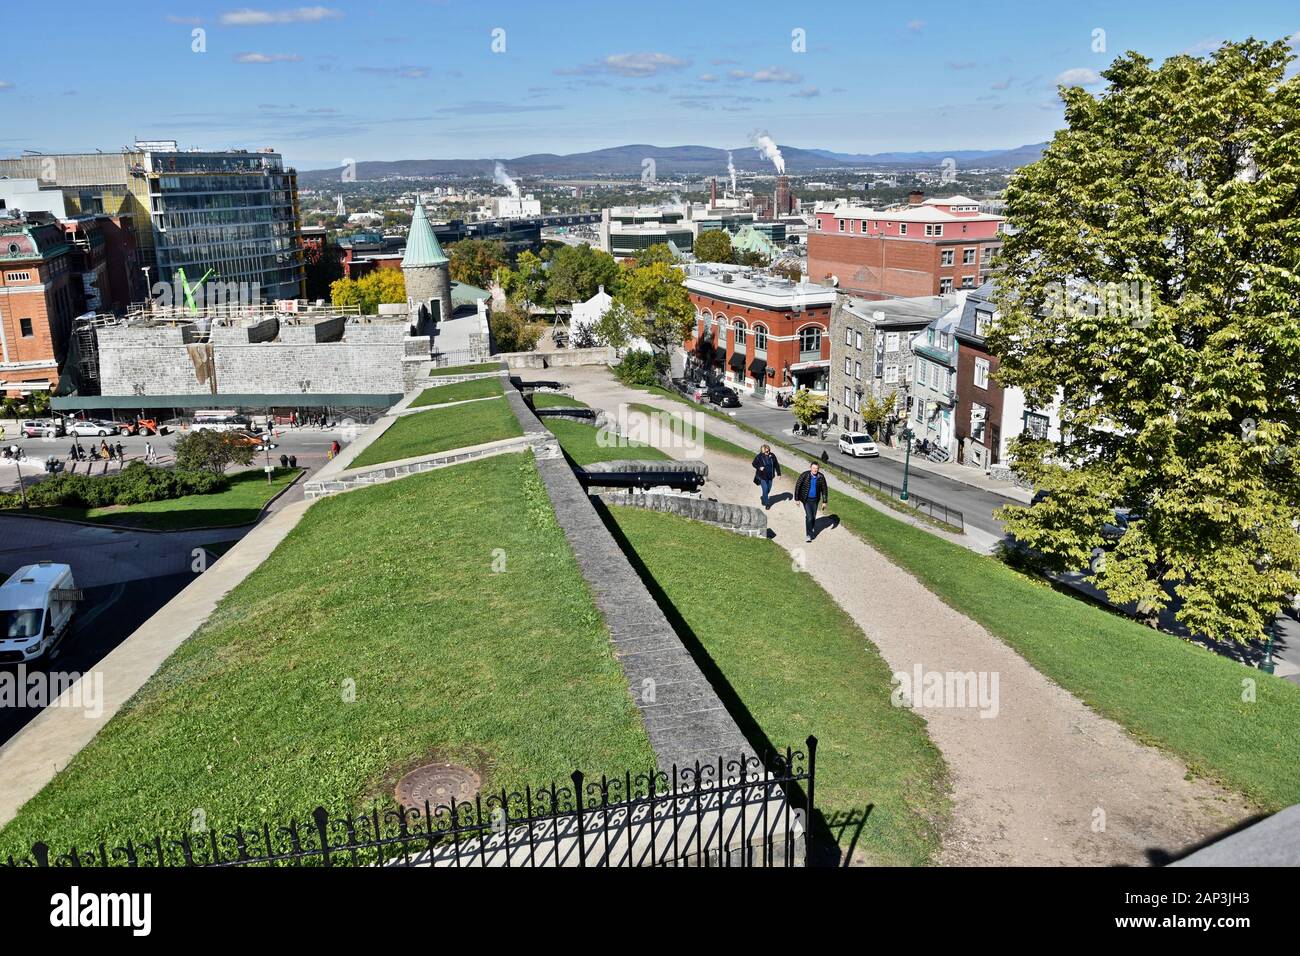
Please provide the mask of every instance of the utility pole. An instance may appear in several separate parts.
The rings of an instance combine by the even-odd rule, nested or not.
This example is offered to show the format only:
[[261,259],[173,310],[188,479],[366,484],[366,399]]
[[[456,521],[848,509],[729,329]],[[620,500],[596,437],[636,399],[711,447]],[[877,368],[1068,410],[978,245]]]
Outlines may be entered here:
[[25,495],[25,488],[21,471],[21,466],[19,460],[19,454],[21,450],[18,445],[13,445],[10,450],[14,457],[16,467],[18,476],[18,481],[22,503],[22,507],[25,511],[28,507]]

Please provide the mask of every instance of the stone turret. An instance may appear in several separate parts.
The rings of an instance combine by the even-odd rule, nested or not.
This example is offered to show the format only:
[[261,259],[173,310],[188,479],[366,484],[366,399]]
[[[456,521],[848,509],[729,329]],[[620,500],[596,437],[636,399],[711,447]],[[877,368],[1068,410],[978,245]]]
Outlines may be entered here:
[[452,317],[451,281],[449,274],[449,260],[443,253],[420,200],[416,201],[409,234],[402,263],[408,306],[413,318],[418,314],[418,310],[432,300],[437,300],[440,308],[439,320],[446,321]]

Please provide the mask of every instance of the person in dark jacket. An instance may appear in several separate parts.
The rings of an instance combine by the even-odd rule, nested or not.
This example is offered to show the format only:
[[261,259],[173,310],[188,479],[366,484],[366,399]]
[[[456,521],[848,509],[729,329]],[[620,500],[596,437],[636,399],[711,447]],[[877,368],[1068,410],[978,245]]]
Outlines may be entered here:
[[768,445],[764,444],[753,460],[752,465],[755,471],[755,483],[760,486],[762,506],[766,509],[770,508],[770,494],[773,481],[782,474],[780,464]]
[[816,517],[819,505],[823,507],[828,504],[828,489],[825,475],[821,472],[818,463],[814,462],[810,464],[809,470],[802,473],[797,480],[795,490],[795,501],[804,508],[805,514],[806,541],[811,542],[815,534]]

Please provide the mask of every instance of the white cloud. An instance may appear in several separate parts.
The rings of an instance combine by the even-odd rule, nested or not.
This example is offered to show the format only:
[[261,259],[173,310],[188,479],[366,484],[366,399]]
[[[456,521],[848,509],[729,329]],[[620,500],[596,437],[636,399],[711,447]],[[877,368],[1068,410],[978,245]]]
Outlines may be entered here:
[[8,90],[14,88],[12,83],[5,81],[0,81],[0,90]]
[[596,62],[571,68],[560,68],[553,71],[559,75],[583,75],[597,73],[608,73],[625,77],[638,78],[654,76],[664,71],[679,70],[689,66],[690,62],[662,52],[637,52],[610,55]]
[[771,82],[795,84],[801,82],[803,78],[801,74],[791,72],[779,67],[772,66],[755,71],[752,75],[752,79],[757,82]]
[[1056,85],[1071,86],[1089,86],[1096,85],[1102,82],[1101,76],[1094,70],[1090,68],[1073,68],[1064,71],[1057,76],[1055,81]]
[[256,52],[243,52],[235,55],[234,60],[239,63],[258,64],[266,64],[278,62],[297,62],[303,60],[299,54],[267,54]]
[[799,98],[813,98],[819,96],[820,92],[819,88],[812,86],[810,87],[806,87],[791,94],[791,96]]
[[428,75],[429,71],[426,67],[410,66],[378,67],[362,66],[355,69],[360,72],[376,75],[383,75],[409,79],[422,79]]
[[914,33],[918,33],[922,32],[926,25],[926,21],[919,19],[914,19],[909,21],[906,25],[907,31]]
[[718,81],[718,75],[710,73],[700,74],[698,81],[711,83]]
[[245,8],[222,14],[219,19],[220,24],[227,26],[247,26],[292,23],[317,22],[328,19],[338,18],[343,15],[340,11],[321,6],[311,6],[278,11],[268,11]]

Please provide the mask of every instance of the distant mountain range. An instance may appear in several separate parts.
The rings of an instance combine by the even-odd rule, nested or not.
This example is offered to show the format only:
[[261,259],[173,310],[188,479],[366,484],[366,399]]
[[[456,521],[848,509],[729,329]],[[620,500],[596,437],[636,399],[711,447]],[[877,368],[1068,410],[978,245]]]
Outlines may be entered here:
[[[646,157],[655,160],[655,174],[660,178],[682,175],[726,175],[728,150],[702,146],[663,147],[644,144],[634,144],[565,155],[542,153],[501,160],[510,176],[640,176]],[[1047,144],[1039,142],[1008,150],[968,150],[853,154],[780,145],[788,172],[843,169],[858,166],[898,166],[937,165],[949,157],[960,165],[1015,169],[1038,159]],[[374,180],[392,176],[420,177],[453,174],[491,177],[496,159],[364,161],[357,163],[356,180]],[[730,151],[736,170],[743,172],[773,172],[772,163],[747,144]],[[300,184],[311,187],[339,180],[340,168],[300,171]]]

